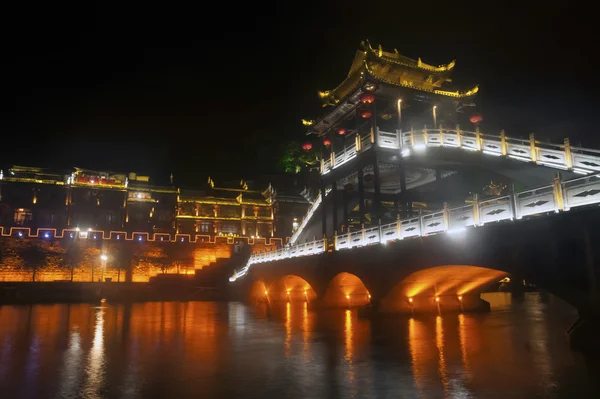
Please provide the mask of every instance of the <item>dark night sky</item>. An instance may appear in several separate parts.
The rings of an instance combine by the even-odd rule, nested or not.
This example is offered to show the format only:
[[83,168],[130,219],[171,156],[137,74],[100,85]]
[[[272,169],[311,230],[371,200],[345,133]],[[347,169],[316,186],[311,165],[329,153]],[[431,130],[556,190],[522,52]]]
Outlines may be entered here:
[[273,169],[273,150],[279,141],[303,136],[302,118],[315,118],[322,114],[316,91],[334,88],[345,77],[359,42],[365,38],[391,52],[395,46],[402,54],[437,65],[458,59],[453,81],[465,89],[478,82],[481,90],[477,102],[484,116],[483,131],[505,129],[508,135],[526,135],[531,132],[557,140],[569,135],[573,141],[600,148],[593,108],[598,102],[592,88],[597,73],[591,59],[598,40],[592,22],[573,1],[556,8],[502,2],[502,8],[486,8],[483,2],[462,6],[460,2],[380,2],[329,1],[312,8],[306,2],[250,3],[243,9],[232,1],[221,6],[170,7],[165,1],[157,9],[146,3],[135,6],[86,5],[40,8],[29,3],[3,12],[0,30],[2,36],[0,142],[0,165],[67,166],[146,173],[162,181],[173,171],[178,184],[193,185],[203,182],[208,175],[224,178],[250,177]]

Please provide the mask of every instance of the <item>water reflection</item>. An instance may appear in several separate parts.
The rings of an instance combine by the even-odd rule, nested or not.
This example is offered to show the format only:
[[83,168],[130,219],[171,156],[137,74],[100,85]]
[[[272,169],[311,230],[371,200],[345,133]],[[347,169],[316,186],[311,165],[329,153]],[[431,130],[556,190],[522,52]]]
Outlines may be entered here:
[[79,331],[75,330],[71,332],[69,339],[68,348],[64,355],[63,366],[61,373],[60,380],[61,385],[60,390],[60,397],[64,398],[72,396],[79,384],[81,371],[80,366],[82,359],[81,337]]
[[467,335],[466,337],[467,332],[465,322],[466,324],[466,318],[464,314],[458,315],[459,329],[459,334],[461,354],[462,363],[465,376],[465,380],[469,380],[471,375],[470,369],[469,362],[467,354]]
[[86,381],[84,389],[84,396],[87,398],[101,397],[102,396],[100,391],[103,386],[104,366],[104,341],[103,337],[104,333],[104,309],[98,307],[96,314],[94,335],[91,349],[89,353],[88,364],[86,368]]
[[394,316],[371,320],[359,318],[355,310],[314,311],[304,302],[282,304],[279,308],[264,303],[257,307],[234,303],[149,303],[99,308],[87,305],[65,305],[22,307],[0,307],[0,383],[3,398],[154,397],[177,398],[200,397],[241,398],[285,397],[290,399],[313,397],[418,397],[422,398],[463,397],[586,397],[587,382],[583,361],[570,351],[564,339],[564,333],[575,316],[574,311],[557,300],[542,301],[537,293],[529,295],[519,302],[497,297],[497,309],[489,314],[441,314],[412,318]]

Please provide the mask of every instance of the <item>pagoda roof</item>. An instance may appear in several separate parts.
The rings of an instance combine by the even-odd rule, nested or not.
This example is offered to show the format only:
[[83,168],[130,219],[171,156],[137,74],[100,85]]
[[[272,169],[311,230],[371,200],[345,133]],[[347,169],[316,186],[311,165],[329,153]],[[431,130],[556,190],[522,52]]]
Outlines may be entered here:
[[[453,97],[458,99],[471,96],[477,93],[478,86],[463,92],[458,91],[442,90],[442,86],[445,82],[450,81],[449,76],[455,65],[455,61],[442,65],[436,66],[425,63],[419,58],[415,60],[400,54],[395,49],[393,53],[383,51],[380,45],[377,50],[373,49],[368,41],[363,41],[359,50],[357,51],[348,75],[334,90],[322,91],[318,93],[324,107],[330,105],[337,105],[353,93],[364,84],[368,76],[376,81],[400,87],[405,87],[416,90],[428,92],[442,96]],[[405,72],[400,75],[401,70]],[[406,77],[407,72],[410,76]]]

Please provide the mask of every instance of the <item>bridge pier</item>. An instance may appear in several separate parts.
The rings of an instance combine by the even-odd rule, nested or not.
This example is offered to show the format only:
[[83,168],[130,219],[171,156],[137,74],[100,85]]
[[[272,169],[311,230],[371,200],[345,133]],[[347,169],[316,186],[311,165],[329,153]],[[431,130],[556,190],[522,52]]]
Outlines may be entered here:
[[446,313],[481,312],[486,312],[490,311],[490,304],[481,298],[479,293],[472,293],[459,296],[453,295],[442,295],[438,296],[428,295],[418,295],[410,298],[402,297],[393,297],[378,301],[377,307],[372,310],[378,313],[391,313],[412,314],[435,313],[441,314]]

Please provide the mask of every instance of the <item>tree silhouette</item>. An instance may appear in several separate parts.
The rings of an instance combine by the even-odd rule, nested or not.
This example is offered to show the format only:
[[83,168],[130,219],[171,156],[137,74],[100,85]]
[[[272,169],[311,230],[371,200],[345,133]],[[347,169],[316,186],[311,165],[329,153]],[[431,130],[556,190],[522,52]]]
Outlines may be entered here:
[[167,273],[169,268],[173,263],[171,259],[167,254],[164,248],[161,248],[161,256],[156,257],[152,258],[152,261],[156,264],[160,266],[162,274],[166,274]]
[[164,256],[163,261],[161,261],[161,267],[164,263],[167,268],[172,265],[176,266],[177,274],[179,274],[183,265],[187,270],[187,263],[191,261],[191,256],[188,245],[177,243],[166,243],[162,248]]
[[62,263],[70,269],[70,281],[73,282],[74,274],[74,268],[80,265],[84,261],[85,257],[85,252],[77,242],[70,242],[65,249],[65,254],[64,252]]
[[47,253],[45,249],[39,246],[32,243],[28,243],[18,249],[18,254],[23,262],[24,267],[32,271],[32,281],[35,282],[36,274],[39,268],[45,266],[47,259]]
[[108,253],[108,257],[107,264],[113,268],[117,268],[117,282],[120,282],[121,271],[123,268],[126,272],[126,281],[132,281],[132,265],[139,262],[140,254],[140,249],[137,244],[127,243],[119,243],[121,244],[116,244],[111,247]]

